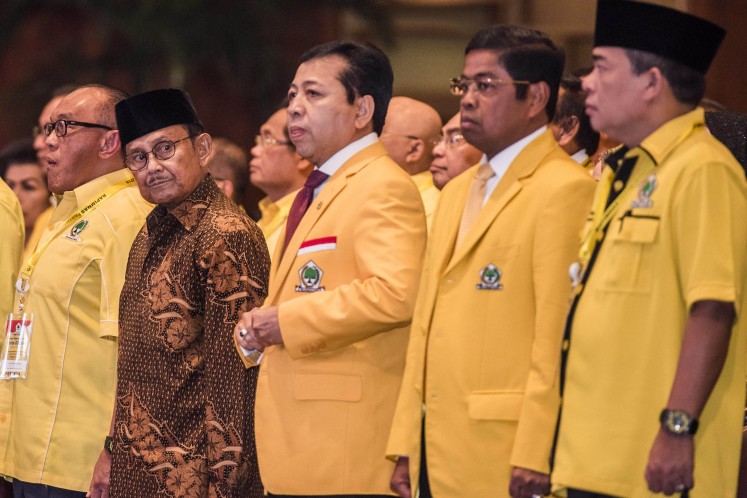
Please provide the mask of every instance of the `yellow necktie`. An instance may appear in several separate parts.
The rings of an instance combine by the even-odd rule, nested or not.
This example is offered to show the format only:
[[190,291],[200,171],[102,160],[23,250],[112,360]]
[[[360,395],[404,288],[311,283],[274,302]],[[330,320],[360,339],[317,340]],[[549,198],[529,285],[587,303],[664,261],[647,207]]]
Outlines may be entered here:
[[465,204],[456,241],[456,248],[460,245],[482,209],[485,198],[487,180],[496,175],[489,163],[482,163],[479,167],[471,185],[470,193]]

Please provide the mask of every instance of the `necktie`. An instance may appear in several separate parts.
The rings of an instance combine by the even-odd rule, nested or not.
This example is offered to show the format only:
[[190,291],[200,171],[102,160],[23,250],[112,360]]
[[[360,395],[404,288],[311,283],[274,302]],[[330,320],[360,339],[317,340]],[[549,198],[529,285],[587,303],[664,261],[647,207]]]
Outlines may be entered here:
[[283,247],[286,248],[300,222],[311,203],[313,199],[314,190],[326,180],[330,176],[318,170],[314,170],[307,179],[304,185],[300,190],[294,200],[289,213],[286,226],[285,242]]
[[486,190],[486,182],[495,174],[489,163],[482,163],[479,167],[472,183],[469,195],[465,204],[460,224],[455,247],[458,247],[461,243],[476,219],[483,206]]

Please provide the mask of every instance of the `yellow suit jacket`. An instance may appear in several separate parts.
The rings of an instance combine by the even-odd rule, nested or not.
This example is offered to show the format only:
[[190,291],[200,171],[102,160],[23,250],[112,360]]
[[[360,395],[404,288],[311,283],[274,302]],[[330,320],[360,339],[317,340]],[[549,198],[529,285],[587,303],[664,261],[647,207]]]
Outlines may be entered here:
[[434,496],[485,498],[507,497],[512,465],[549,473],[548,461],[559,404],[559,364],[563,327],[570,296],[569,266],[577,253],[579,234],[588,213],[594,188],[593,180],[557,146],[549,130],[526,146],[506,171],[459,248],[454,246],[464,205],[477,167],[455,178],[445,187],[435,214],[414,315],[404,377],[387,451],[388,457],[410,456],[411,481],[416,488],[420,461],[421,429],[425,404],[425,437],[429,479]]
[[282,258],[275,255],[266,306],[278,306],[283,344],[267,348],[260,367],[255,408],[256,441],[261,476],[267,491],[277,494],[388,494],[393,465],[384,453],[403,370],[409,330],[422,263],[426,236],[425,220],[419,192],[406,173],[391,160],[379,142],[355,154],[328,180],[298,226]]

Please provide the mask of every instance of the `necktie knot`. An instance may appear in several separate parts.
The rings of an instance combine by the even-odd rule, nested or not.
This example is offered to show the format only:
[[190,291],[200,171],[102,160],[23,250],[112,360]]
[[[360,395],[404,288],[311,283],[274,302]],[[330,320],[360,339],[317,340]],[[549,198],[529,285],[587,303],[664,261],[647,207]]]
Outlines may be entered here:
[[305,187],[308,187],[312,189],[315,189],[323,183],[329,176],[328,174],[324,173],[319,170],[313,170],[307,179],[305,183]]
[[285,237],[284,248],[287,246],[300,222],[310,205],[312,201],[315,189],[321,185],[330,176],[318,170],[314,170],[310,174],[305,183],[298,193],[290,209],[286,224],[286,233]]
[[486,181],[495,175],[495,173],[493,169],[489,163],[484,163],[479,166],[476,174],[476,178],[482,181]]
[[486,193],[486,184],[488,180],[496,174],[489,163],[483,163],[478,168],[467,198],[462,215],[456,241],[456,246],[460,245],[482,209]]

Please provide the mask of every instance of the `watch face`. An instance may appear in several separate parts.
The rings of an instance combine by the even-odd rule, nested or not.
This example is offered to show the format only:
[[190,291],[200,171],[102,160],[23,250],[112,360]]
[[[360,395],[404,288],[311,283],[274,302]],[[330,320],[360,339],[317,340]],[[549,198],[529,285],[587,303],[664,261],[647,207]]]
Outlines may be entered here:
[[675,432],[680,433],[687,432],[689,425],[689,418],[685,415],[680,412],[674,412],[670,415],[669,424],[671,429]]
[[692,418],[686,412],[679,410],[663,410],[661,417],[661,422],[666,430],[671,433],[677,435],[689,435],[694,434],[697,427],[697,420]]

